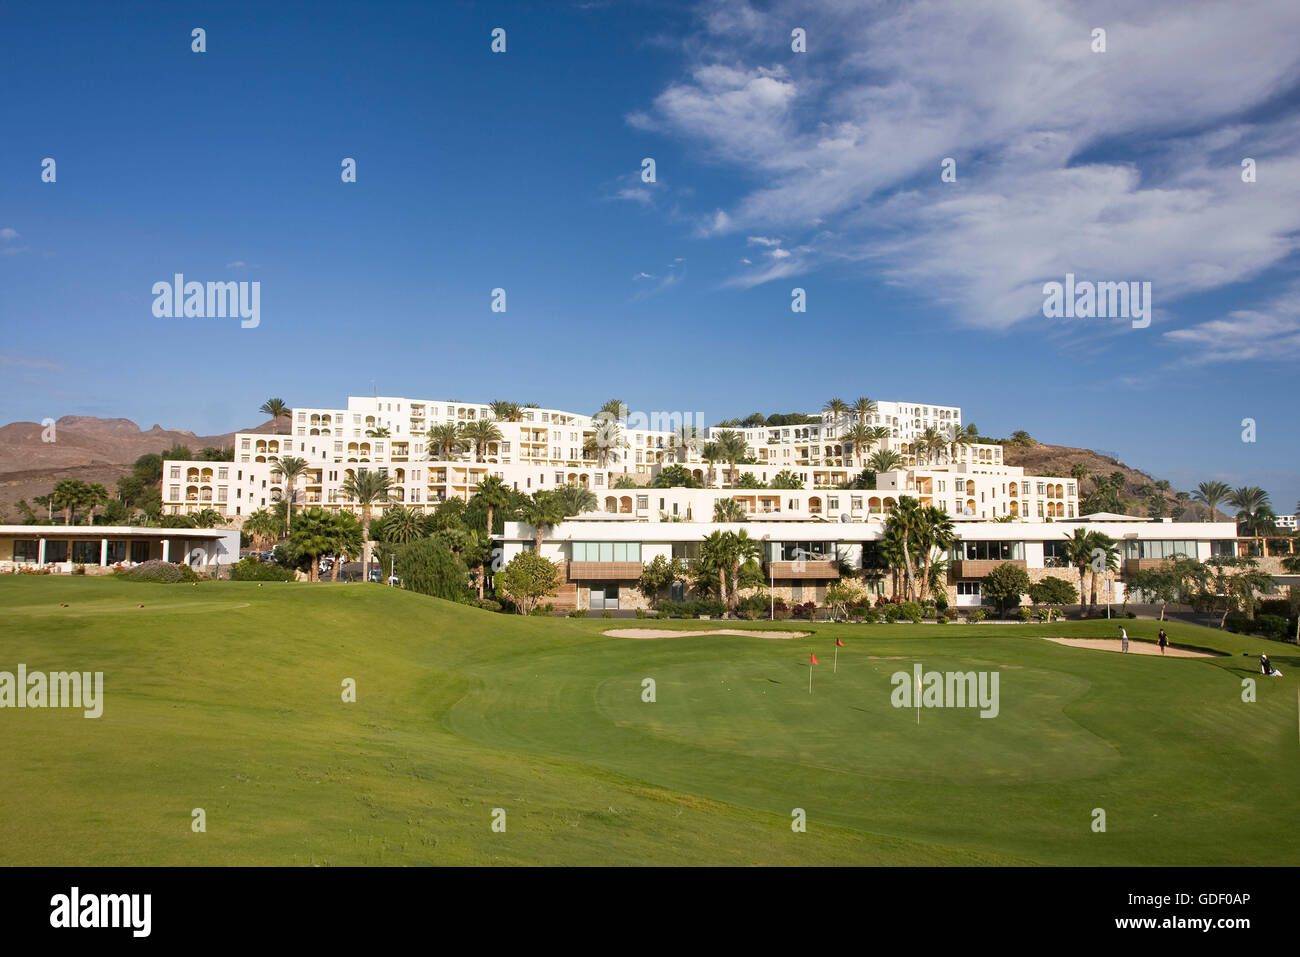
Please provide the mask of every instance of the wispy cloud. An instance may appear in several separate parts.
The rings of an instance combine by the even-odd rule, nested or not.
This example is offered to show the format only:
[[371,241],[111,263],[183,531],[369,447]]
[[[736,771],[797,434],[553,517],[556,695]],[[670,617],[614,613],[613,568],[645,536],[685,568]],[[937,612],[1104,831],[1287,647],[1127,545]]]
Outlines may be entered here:
[[1300,283],[1296,283],[1260,308],[1233,310],[1224,317],[1166,332],[1164,338],[1174,344],[1191,350],[1180,360],[1184,365],[1201,365],[1215,362],[1272,360],[1289,361],[1300,359]]

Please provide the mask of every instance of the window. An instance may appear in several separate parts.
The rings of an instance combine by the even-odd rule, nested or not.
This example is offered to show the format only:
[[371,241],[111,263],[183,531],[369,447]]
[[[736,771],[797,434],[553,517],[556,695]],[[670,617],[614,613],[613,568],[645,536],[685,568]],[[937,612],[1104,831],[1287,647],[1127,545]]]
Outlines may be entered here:
[[981,582],[977,580],[972,581],[958,581],[956,584],[956,591],[957,595],[976,596],[980,595]]
[[250,439],[246,437],[241,440],[241,450],[245,450],[245,451],[250,449]]
[[45,560],[47,563],[54,562],[66,562],[68,554],[68,543],[65,541],[55,541],[47,540],[45,551]]
[[107,544],[107,562],[111,564],[124,561],[126,552],[126,542],[121,540],[109,541]]
[[228,467],[222,467],[218,469],[218,480],[224,481],[228,479]]
[[636,508],[639,510],[643,510],[648,509],[648,495],[638,495],[636,498]]
[[169,487],[169,500],[175,500],[180,497],[179,486],[173,485]]
[[13,544],[13,561],[21,563],[33,563],[38,561],[39,555],[39,540],[15,540]]
[[1029,481],[1023,481],[1019,484],[1021,485],[1021,495],[1029,495]]
[[224,503],[228,501],[228,488],[224,486],[218,487],[217,502]]
[[641,562],[641,544],[637,542],[574,542],[571,546],[572,562]]
[[967,542],[958,542],[953,548],[950,554],[952,560],[1010,561],[1024,559],[1023,543],[1018,541],[969,541]]
[[180,479],[180,468],[177,466],[172,466],[169,471],[169,478],[174,479]]
[[130,560],[134,563],[140,563],[148,560],[150,553],[150,544],[146,541],[132,541],[130,551]]
[[1037,493],[1040,497],[1045,494],[1045,483],[1040,480],[1037,484]]

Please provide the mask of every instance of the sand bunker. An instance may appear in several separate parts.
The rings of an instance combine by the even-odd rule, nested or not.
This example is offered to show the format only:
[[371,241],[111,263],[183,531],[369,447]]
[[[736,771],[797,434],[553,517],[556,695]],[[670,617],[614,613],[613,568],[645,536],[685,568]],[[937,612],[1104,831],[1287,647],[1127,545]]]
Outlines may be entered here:
[[705,630],[669,630],[645,628],[612,629],[602,633],[611,637],[639,639],[683,637],[709,635],[746,636],[773,639],[790,639],[808,636],[809,632],[795,632],[727,629]]
[[[1073,638],[1049,638],[1047,640],[1063,645],[1116,652],[1122,652],[1121,639],[1091,638],[1087,639]],[[1128,654],[1151,655],[1160,656],[1160,650],[1157,644],[1151,642],[1130,640]],[[1206,658],[1216,656],[1210,653],[1174,647],[1170,644],[1165,651],[1165,657]]]

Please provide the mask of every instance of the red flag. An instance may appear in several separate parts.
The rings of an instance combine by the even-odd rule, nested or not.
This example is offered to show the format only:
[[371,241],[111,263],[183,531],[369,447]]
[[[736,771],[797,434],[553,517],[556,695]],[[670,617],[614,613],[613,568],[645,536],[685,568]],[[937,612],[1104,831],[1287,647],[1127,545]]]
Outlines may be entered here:
[[845,646],[843,642],[838,637],[836,640],[836,645],[839,647],[843,647]]
[[811,663],[813,665],[819,664],[818,660],[816,659],[815,654],[810,653]]

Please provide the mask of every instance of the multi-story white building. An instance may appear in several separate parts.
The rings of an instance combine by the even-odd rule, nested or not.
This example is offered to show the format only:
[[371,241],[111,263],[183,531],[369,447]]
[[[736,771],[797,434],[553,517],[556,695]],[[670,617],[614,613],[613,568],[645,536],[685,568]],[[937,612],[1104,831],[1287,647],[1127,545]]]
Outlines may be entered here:
[[[667,464],[683,464],[698,484],[744,486],[747,474],[765,485],[786,471],[809,489],[834,490],[858,475],[871,449],[856,449],[842,437],[855,422],[892,431],[874,447],[898,451],[904,468],[878,474],[879,495],[863,494],[861,509],[834,506],[811,495],[805,506],[860,521],[888,510],[899,494],[912,494],[959,517],[1073,518],[1078,510],[1074,480],[1029,476],[1002,463],[1002,446],[953,442],[926,448],[916,442],[928,429],[960,429],[960,408],[881,401],[874,415],[822,415],[820,424],[738,430],[747,441],[747,455],[734,465],[706,459],[708,442],[722,430],[692,427],[689,414],[630,415],[613,425],[597,417],[560,410],[523,406],[510,418],[494,418],[489,404],[444,400],[353,396],[343,408],[299,408],[291,411],[287,434],[236,433],[233,462],[166,461],[161,485],[165,511],[180,514],[211,508],[235,521],[281,500],[285,486],[276,464],[280,457],[300,457],[308,463],[307,473],[295,483],[295,503],[332,509],[356,507],[340,491],[349,474],[363,468],[383,472],[393,482],[388,502],[422,511],[452,497],[468,499],[481,481],[492,474],[525,494],[572,484],[596,493],[599,511],[638,515],[625,490],[613,495],[616,485],[648,485]],[[429,437],[440,426],[476,427],[490,421],[499,435],[476,445],[464,445],[449,454]]]
[[1275,528],[1280,529],[1293,530],[1297,529],[1297,516],[1293,514],[1291,515],[1277,515],[1274,519],[1274,524]]

